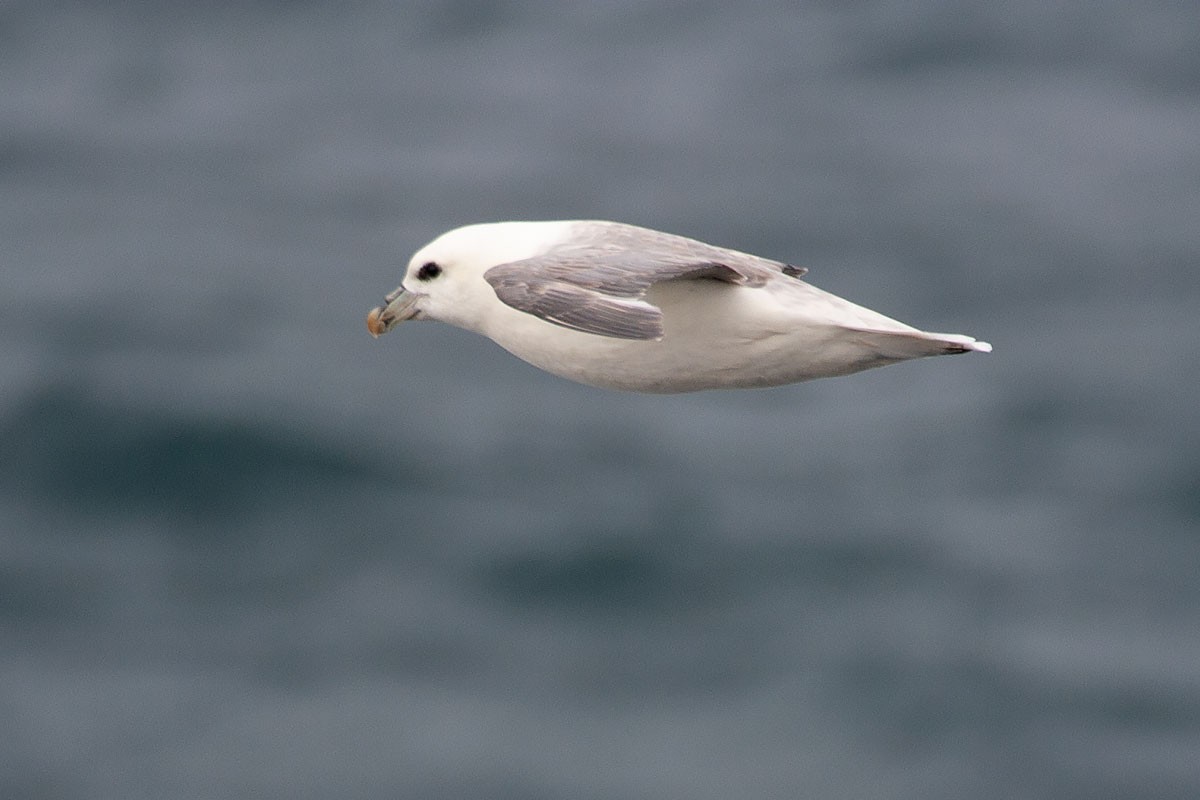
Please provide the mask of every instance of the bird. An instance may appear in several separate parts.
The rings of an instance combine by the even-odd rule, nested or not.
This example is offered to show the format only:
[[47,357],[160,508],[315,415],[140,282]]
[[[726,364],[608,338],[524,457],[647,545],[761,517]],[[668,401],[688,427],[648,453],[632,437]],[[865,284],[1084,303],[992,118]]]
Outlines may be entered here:
[[972,352],[992,352],[991,344],[966,335],[925,332],[822,290],[804,280],[805,268],[630,224],[598,220],[489,222],[458,227],[441,235],[412,255],[399,286],[368,314],[367,329],[376,338],[407,320],[437,320],[486,336],[510,353],[549,373],[590,386],[646,393],[675,393],[727,388],[762,388],[843,375],[921,357]]

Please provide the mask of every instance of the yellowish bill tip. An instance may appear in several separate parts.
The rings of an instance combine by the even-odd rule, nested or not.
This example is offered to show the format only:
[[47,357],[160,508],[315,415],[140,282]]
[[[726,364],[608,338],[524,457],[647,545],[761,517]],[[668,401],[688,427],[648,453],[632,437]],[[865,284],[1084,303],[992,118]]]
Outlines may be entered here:
[[377,307],[370,311],[367,317],[366,323],[368,331],[373,337],[378,338],[381,334],[385,332],[385,326],[381,319],[383,308]]

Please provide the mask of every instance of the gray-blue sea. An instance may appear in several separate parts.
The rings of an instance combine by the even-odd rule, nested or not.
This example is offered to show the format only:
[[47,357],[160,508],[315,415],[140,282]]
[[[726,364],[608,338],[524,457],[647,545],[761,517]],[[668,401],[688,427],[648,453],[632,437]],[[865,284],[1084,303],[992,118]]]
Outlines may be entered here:
[[[1164,0],[759,2],[103,3],[17,0],[0,5],[0,797],[65,800],[195,798],[712,798],[1200,798],[1200,4]],[[468,222],[584,217],[632,222],[807,266],[812,283],[925,329],[968,333],[994,343],[995,353],[916,361],[854,376],[767,390],[652,397],[586,388],[539,372],[482,338],[436,323],[411,323],[374,342],[363,317],[397,283],[412,251],[445,230]]]

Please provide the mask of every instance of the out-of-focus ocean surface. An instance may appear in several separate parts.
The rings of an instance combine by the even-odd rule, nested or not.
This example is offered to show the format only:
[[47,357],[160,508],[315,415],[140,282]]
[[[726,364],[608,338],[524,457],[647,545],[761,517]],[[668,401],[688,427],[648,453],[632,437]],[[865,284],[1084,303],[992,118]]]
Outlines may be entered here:
[[[0,7],[0,796],[15,798],[1196,798],[1200,790],[1200,5],[1180,2],[945,2],[80,3],[53,0]],[[646,397],[582,387],[536,371],[483,339],[436,323],[410,324],[374,342],[362,322],[421,244],[467,222],[579,217],[629,221],[808,266],[812,283],[924,328],[989,339],[996,353],[926,360],[833,380],[760,391]]]

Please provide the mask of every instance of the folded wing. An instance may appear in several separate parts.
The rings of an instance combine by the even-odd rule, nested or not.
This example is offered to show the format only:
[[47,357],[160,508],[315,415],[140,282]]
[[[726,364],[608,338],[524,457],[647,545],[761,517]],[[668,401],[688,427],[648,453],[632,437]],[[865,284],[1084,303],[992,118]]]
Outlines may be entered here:
[[[690,280],[715,280],[748,287],[763,287],[772,275],[785,273],[785,265],[730,251],[732,258],[706,259],[689,252],[654,252],[584,248],[564,248],[538,257],[497,265],[483,275],[502,302],[516,309],[560,326],[598,335],[626,339],[657,340],[663,337],[662,312],[642,298],[652,285],[665,281]],[[714,247],[714,254],[727,255]]]

